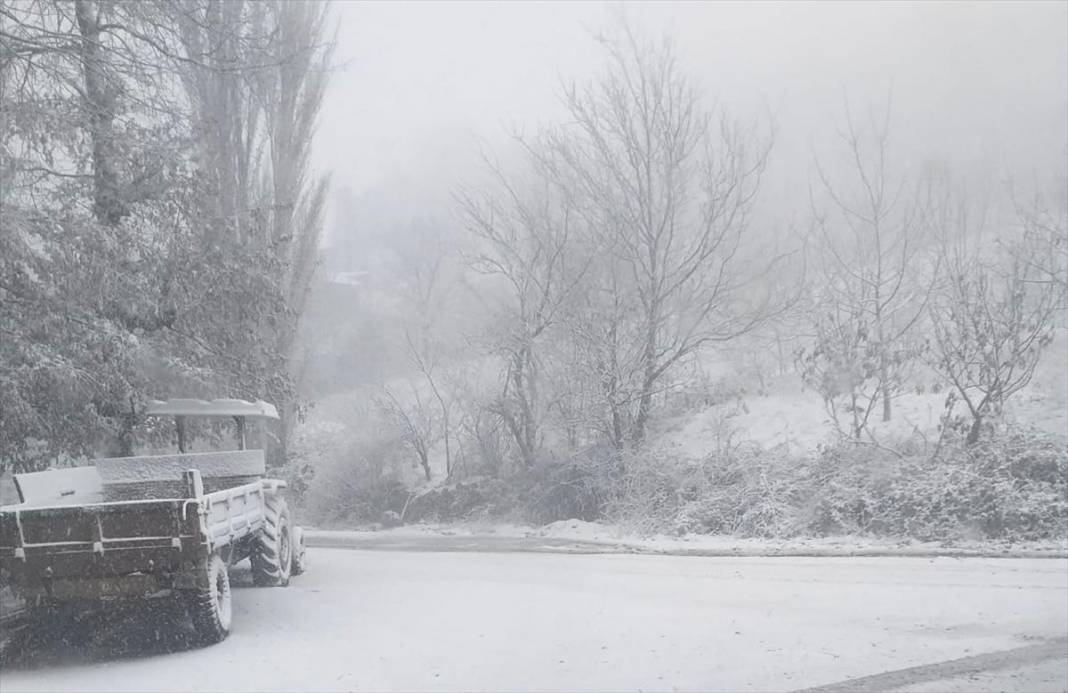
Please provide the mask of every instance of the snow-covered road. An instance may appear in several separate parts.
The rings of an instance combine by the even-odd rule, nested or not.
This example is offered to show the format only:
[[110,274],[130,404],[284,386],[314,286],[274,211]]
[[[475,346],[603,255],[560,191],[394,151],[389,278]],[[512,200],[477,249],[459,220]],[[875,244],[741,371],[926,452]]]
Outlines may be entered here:
[[388,552],[311,548],[312,568],[286,589],[235,589],[234,634],[219,646],[191,650],[156,633],[117,616],[100,628],[94,645],[70,650],[57,644],[0,674],[1,691],[79,691],[570,690],[791,690],[1037,644],[1046,648],[1040,662],[1051,690],[1068,689],[1068,671],[1048,651],[1068,648],[1059,638],[1068,637],[1068,561],[1044,559],[864,558],[707,558],[663,556]]

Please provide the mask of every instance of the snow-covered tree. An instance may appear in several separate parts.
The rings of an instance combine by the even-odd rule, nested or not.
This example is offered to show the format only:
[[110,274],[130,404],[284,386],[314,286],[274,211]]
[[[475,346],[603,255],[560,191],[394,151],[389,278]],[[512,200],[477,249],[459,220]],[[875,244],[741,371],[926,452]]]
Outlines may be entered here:
[[881,405],[881,420],[891,420],[893,397],[902,390],[907,369],[918,353],[911,337],[914,328],[924,315],[937,273],[927,236],[926,197],[923,181],[896,171],[890,158],[891,102],[888,98],[883,113],[870,112],[866,128],[858,123],[847,101],[844,129],[838,133],[846,173],[835,177],[817,160],[818,186],[827,202],[824,210],[813,195],[813,220],[819,281],[813,297],[815,337],[813,345],[799,354],[804,379],[821,392],[836,420],[843,415],[849,419],[852,436],[860,437],[872,413]]
[[967,407],[971,421],[966,440],[969,445],[978,442],[986,421],[999,414],[1007,399],[1029,383],[1043,351],[1053,340],[1054,320],[1060,309],[1062,295],[1059,285],[1047,280],[1045,268],[1049,258],[1047,245],[1028,232],[994,251],[983,248],[965,233],[947,242],[943,250],[944,284],[931,303],[929,312],[933,326],[933,337],[929,357],[930,364],[952,385],[955,394]]

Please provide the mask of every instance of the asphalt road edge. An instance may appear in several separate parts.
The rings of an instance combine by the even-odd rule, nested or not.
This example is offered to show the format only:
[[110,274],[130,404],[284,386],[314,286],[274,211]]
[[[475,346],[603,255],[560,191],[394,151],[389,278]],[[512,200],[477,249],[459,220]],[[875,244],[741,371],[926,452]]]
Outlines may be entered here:
[[1058,638],[1013,649],[973,655],[941,662],[885,672],[801,690],[796,693],[874,693],[880,691],[891,691],[923,683],[948,679],[997,670],[1017,668],[1040,663],[1051,659],[1068,658],[1068,638]]
[[622,554],[709,557],[906,557],[923,558],[946,557],[971,558],[1023,558],[1068,559],[1068,550],[992,549],[904,547],[855,548],[845,547],[742,547],[727,549],[672,547],[654,547],[624,542],[579,540],[532,536],[521,537],[494,535],[437,535],[393,536],[388,532],[351,532],[304,530],[305,541],[309,547],[390,551],[531,553]]

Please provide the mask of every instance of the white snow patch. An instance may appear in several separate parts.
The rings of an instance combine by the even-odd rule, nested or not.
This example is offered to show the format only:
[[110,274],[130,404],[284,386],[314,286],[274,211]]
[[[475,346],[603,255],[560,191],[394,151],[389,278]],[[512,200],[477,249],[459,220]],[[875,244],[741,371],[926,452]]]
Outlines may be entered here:
[[[663,433],[655,443],[661,450],[678,455],[684,459],[700,460],[730,446],[744,443],[755,444],[764,449],[783,448],[790,454],[803,455],[813,453],[820,444],[835,440],[840,434],[822,399],[816,392],[803,387],[797,375],[782,377],[773,382],[768,395],[750,395],[702,409],[685,418],[677,428]],[[1068,435],[1068,331],[1059,330],[1057,338],[1045,355],[1030,385],[1014,395],[1007,404],[1005,415],[1009,422],[1059,435]],[[881,422],[881,405],[877,404],[868,421],[869,432],[880,442],[918,435],[933,442],[937,438],[948,390],[937,392],[908,392],[893,398],[891,422]],[[958,404],[955,414],[965,414],[963,404]],[[842,419],[842,425],[848,427],[848,421]]]

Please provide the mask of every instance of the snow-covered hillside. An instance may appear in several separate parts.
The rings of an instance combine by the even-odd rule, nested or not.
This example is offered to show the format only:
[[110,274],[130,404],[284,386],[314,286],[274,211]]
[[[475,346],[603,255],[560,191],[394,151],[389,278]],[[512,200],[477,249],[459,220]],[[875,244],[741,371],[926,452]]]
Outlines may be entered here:
[[[662,449],[689,459],[700,459],[728,445],[755,442],[766,449],[786,445],[790,453],[803,454],[814,451],[819,443],[833,440],[837,435],[834,423],[818,393],[804,387],[795,373],[768,381],[767,394],[750,394],[676,418],[656,442]],[[1015,424],[1034,427],[1049,433],[1068,435],[1068,330],[1061,329],[1043,357],[1030,384],[1011,399],[1006,408],[1006,419]],[[877,410],[871,417],[870,430],[877,440],[887,440],[915,434],[936,438],[948,391],[943,388],[936,392],[909,392],[894,398],[892,421],[882,423]],[[963,404],[958,404],[955,413],[966,414]]]

